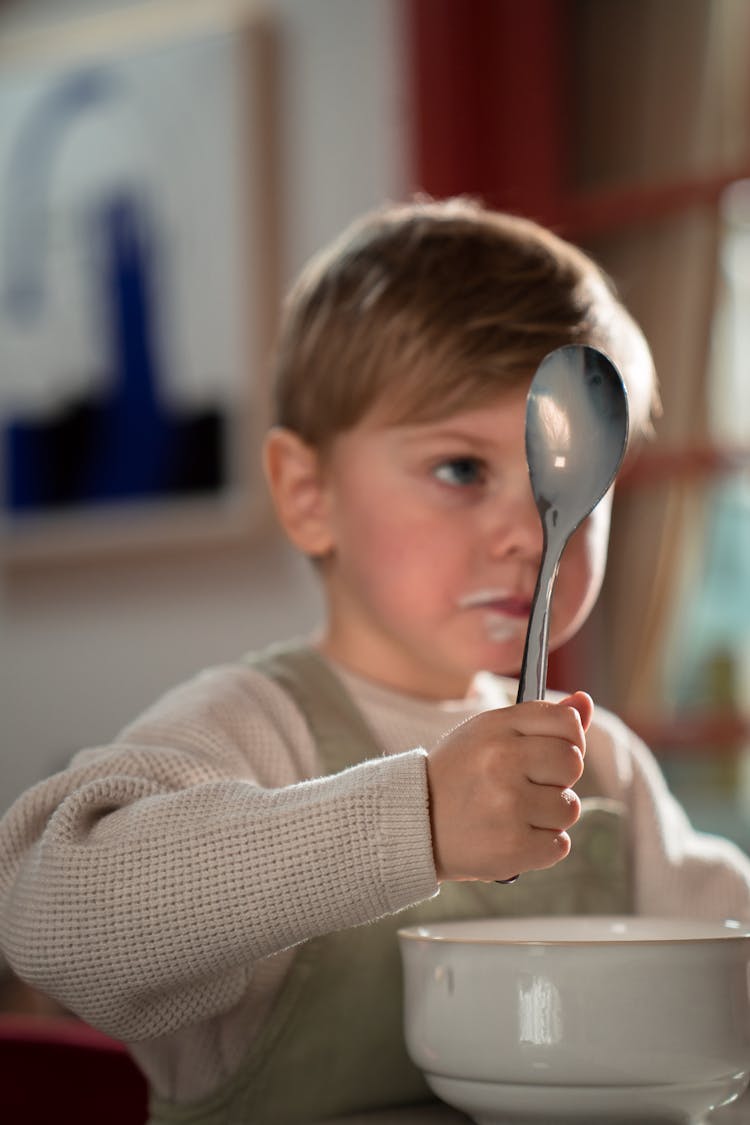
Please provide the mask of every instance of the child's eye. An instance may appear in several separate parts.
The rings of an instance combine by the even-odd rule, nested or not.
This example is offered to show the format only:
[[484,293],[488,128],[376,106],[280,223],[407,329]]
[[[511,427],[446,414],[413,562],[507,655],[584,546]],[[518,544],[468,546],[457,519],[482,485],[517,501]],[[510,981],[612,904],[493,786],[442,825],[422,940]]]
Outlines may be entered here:
[[435,477],[443,483],[456,487],[473,485],[483,482],[485,475],[485,469],[483,464],[479,459],[472,457],[457,457],[440,463],[434,470]]

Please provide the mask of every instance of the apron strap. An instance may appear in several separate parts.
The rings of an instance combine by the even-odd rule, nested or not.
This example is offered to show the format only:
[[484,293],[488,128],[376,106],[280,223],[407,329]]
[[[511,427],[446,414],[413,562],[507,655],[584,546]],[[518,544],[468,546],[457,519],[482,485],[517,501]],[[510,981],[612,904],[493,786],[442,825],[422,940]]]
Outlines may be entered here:
[[314,649],[303,643],[291,643],[272,646],[260,653],[249,653],[243,659],[275,682],[287,692],[304,718],[315,742],[327,774],[338,773],[355,763],[382,756],[383,751],[368,724],[343,683]]

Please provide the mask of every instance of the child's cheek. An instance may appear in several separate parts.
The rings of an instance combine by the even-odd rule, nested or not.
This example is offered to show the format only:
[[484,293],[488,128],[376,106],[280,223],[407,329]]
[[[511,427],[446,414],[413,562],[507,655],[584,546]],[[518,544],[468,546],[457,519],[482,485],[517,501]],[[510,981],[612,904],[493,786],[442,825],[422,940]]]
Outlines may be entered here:
[[568,543],[563,556],[553,597],[552,614],[553,642],[558,644],[572,636],[583,624],[593,608],[600,591],[604,575],[606,563],[607,534],[609,525],[608,513],[601,515],[594,514],[579,528]]

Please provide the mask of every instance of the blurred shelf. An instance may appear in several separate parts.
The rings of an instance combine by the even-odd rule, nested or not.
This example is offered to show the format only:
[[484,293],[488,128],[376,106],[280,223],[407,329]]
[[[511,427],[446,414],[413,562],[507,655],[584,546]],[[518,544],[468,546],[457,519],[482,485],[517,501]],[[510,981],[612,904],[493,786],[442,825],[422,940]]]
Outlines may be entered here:
[[667,218],[698,206],[716,206],[723,193],[734,182],[750,178],[750,167],[743,165],[704,176],[686,177],[673,182],[641,184],[589,191],[583,190],[560,205],[559,221],[568,237],[579,239]]
[[723,711],[697,712],[668,717],[629,715],[625,721],[657,755],[689,754],[698,755],[730,754],[750,745],[750,715],[734,714]]
[[618,487],[626,489],[635,488],[650,488],[666,482],[702,479],[730,475],[750,468],[750,447],[713,444],[703,444],[671,449],[645,449],[628,465],[623,470],[618,482]]

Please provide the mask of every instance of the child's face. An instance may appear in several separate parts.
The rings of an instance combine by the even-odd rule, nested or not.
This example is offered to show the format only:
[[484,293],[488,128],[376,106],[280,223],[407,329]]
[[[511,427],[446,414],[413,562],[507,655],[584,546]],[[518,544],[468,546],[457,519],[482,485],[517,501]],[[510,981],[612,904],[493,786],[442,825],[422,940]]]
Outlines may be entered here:
[[[529,483],[524,441],[526,390],[505,393],[495,404],[427,424],[387,426],[372,416],[334,441],[323,477],[331,550],[323,570],[330,610],[324,650],[356,672],[411,693],[437,698],[463,696],[478,669],[513,675],[520,669],[526,628],[542,550],[542,530]],[[607,497],[569,542],[562,559],[552,604],[550,646],[559,645],[583,623],[599,592],[605,567],[611,497]]]

